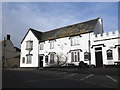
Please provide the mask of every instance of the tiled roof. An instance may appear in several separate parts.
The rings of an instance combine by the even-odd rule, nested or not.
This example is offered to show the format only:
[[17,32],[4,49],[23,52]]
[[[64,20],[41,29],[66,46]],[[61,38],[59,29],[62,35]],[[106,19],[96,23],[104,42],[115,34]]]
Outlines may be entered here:
[[30,29],[39,41],[40,39],[41,41],[42,33],[43,32],[37,31],[35,30],[30,28]]
[[34,33],[34,34],[38,40],[42,41],[54,39],[68,36],[76,35],[90,32],[93,32],[99,18],[91,20],[84,22],[75,24],[67,26],[52,30],[45,32],[40,32],[33,29],[30,30]]

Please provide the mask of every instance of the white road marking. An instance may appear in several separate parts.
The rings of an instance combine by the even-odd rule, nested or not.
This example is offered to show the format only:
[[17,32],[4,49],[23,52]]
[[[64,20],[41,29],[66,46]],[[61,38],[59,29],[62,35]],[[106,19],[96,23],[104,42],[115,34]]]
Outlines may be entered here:
[[92,74],[89,75],[81,79],[82,80],[83,80],[92,76],[94,75]]
[[114,81],[115,82],[119,82],[117,80],[113,78],[108,75],[105,76],[107,77]]
[[65,74],[67,72],[64,72],[60,73],[55,74],[57,75]]
[[78,73],[73,73],[75,74],[71,74],[65,77],[71,77],[77,74]]

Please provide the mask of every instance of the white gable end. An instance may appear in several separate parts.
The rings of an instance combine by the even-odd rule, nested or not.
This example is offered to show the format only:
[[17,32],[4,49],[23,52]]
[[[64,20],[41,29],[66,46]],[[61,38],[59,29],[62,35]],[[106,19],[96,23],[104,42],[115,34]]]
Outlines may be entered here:
[[[23,41],[21,45],[21,56],[20,63],[20,67],[37,67],[38,65],[38,60],[37,62],[38,58],[38,40],[32,32],[31,29],[27,34]],[[27,50],[26,49],[27,45],[27,41],[33,41],[33,46],[32,44],[33,48],[31,51]],[[28,63],[27,65],[27,55],[30,55],[28,54],[32,55],[31,59],[31,63],[30,64]],[[23,57],[25,60],[25,62],[23,62]]]

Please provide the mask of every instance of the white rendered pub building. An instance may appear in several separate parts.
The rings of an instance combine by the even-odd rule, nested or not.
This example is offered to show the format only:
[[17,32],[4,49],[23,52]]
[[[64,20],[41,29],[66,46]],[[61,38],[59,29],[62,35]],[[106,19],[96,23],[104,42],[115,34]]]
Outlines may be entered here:
[[120,61],[120,44],[118,43],[120,38],[120,33],[119,31],[104,33],[103,30],[103,22],[101,18],[98,18],[79,23],[76,24],[63,27],[48,31],[44,32],[38,31],[31,28],[28,31],[21,42],[21,50],[20,67],[48,67],[60,65],[63,66],[70,64],[78,65],[80,61],[82,61],[88,65],[94,65],[97,67],[101,67],[104,65],[114,65],[115,63]]

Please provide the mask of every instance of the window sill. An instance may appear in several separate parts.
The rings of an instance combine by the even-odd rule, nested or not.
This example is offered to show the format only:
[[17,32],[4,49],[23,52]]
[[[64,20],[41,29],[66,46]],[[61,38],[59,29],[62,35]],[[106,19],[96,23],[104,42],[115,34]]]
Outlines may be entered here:
[[70,45],[73,46],[77,46],[81,44],[77,44],[75,45]]
[[79,61],[70,61],[73,62],[81,62]]
[[109,60],[113,60],[113,58],[111,59],[106,59]]
[[83,61],[90,61],[87,59],[85,60]]
[[26,48],[26,50],[33,50],[33,48]]

